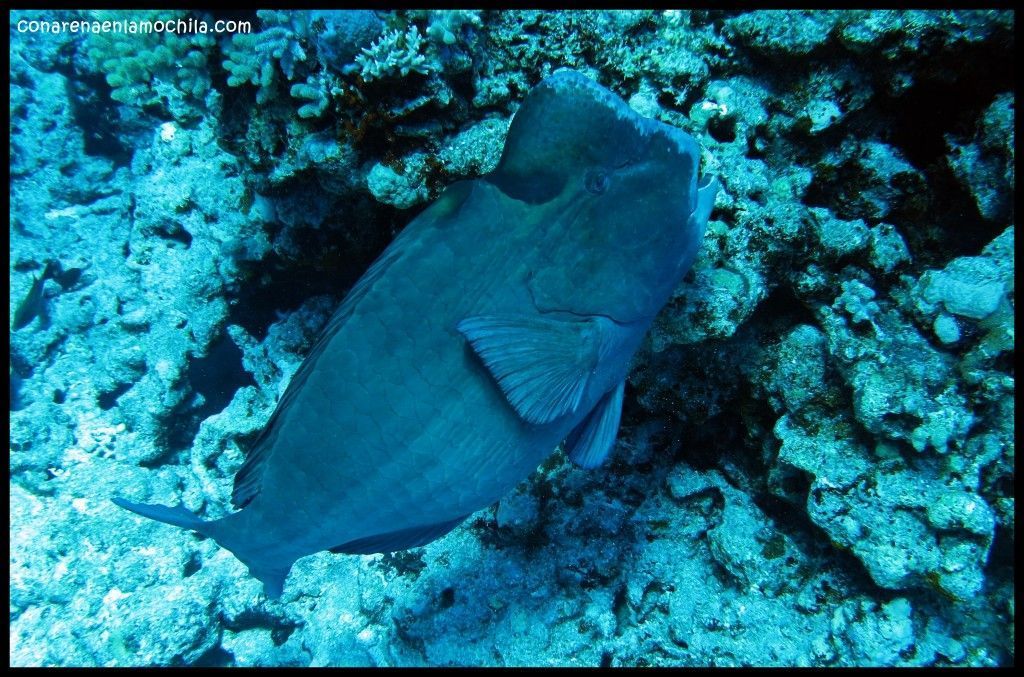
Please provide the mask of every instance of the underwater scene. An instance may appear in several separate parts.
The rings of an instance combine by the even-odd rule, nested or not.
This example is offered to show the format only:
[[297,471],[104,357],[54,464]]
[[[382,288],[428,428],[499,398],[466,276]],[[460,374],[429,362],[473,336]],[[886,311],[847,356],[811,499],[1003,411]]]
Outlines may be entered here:
[[1014,664],[1014,12],[1007,10],[20,10],[10,12],[10,662],[11,666],[1002,666]]

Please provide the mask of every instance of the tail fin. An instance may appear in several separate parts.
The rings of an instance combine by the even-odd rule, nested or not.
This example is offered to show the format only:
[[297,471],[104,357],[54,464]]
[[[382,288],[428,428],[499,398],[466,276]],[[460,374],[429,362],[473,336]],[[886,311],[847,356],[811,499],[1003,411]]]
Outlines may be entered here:
[[251,574],[264,584],[264,593],[271,599],[277,599],[282,594],[285,579],[290,571],[291,561],[283,566],[263,563],[242,554],[244,548],[237,537],[232,538],[233,530],[225,528],[225,522],[239,514],[239,512],[221,519],[209,521],[203,520],[180,504],[174,507],[137,503],[118,497],[111,499],[114,504],[144,517],[194,531],[214,539],[220,545],[231,552],[244,564],[248,567]]

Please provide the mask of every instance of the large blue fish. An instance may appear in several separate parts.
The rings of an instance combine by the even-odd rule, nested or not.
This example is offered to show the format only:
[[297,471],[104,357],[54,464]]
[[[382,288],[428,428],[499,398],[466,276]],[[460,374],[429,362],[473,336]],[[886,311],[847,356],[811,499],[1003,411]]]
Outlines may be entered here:
[[421,546],[447,533],[473,512],[492,504],[525,478],[563,441],[571,460],[587,468],[599,465],[615,445],[629,363],[654,318],[697,255],[718,186],[713,180],[698,180],[698,144],[681,130],[637,115],[616,95],[576,72],[560,71],[534,87],[515,114],[498,168],[483,178],[454,184],[407,226],[347,295],[293,379],[234,482],[233,504],[242,509],[221,519],[205,522],[184,508],[114,501],[143,516],[207,534],[245,563],[273,598],[279,595],[294,560],[316,552],[377,553]]

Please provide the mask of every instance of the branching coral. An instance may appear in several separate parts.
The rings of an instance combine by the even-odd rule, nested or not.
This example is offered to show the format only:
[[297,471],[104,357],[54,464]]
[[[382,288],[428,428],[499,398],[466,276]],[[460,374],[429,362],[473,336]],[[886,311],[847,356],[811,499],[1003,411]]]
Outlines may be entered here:
[[225,48],[226,58],[221,64],[230,73],[227,80],[228,86],[240,86],[247,83],[258,86],[257,103],[264,104],[273,98],[276,75],[275,62],[289,80],[294,78],[296,65],[308,58],[299,38],[306,33],[308,16],[304,13],[294,13],[272,10],[259,10],[258,15],[265,27],[263,31],[253,34],[234,34]]
[[[111,98],[125,104],[140,106],[155,105],[172,98],[202,98],[211,86],[206,64],[206,52],[215,42],[208,34],[184,34],[140,30],[139,32],[101,31],[88,33],[86,52],[93,66],[105,75],[107,83],[112,87]],[[139,11],[126,18],[125,13],[102,10],[93,13],[92,20],[147,26],[158,20],[167,22],[187,18],[187,12]]]
[[351,62],[361,45],[369,43],[380,32],[381,22],[372,11],[325,10],[312,12],[290,12],[275,10],[261,10],[257,13],[265,28],[257,34],[235,34],[226,45],[223,66],[229,73],[227,80],[229,86],[253,85],[257,87],[256,101],[261,105],[268,103],[275,97],[278,71],[290,81],[300,80],[288,88],[292,97],[304,101],[297,110],[301,118],[319,118],[329,106],[331,94],[337,90],[336,75],[329,70],[345,73],[353,72],[357,66]]
[[298,110],[299,117],[306,118],[316,118],[321,116],[327,108],[330,102],[330,88],[327,78],[322,74],[309,76],[306,82],[294,84],[290,89],[290,93],[293,98],[301,99],[307,101]]
[[360,66],[362,79],[367,82],[396,75],[407,76],[411,71],[426,74],[439,69],[437,63],[425,53],[425,44],[418,28],[413,24],[404,33],[399,30],[388,32],[381,37],[368,48],[363,48],[362,54],[356,57],[356,62]]

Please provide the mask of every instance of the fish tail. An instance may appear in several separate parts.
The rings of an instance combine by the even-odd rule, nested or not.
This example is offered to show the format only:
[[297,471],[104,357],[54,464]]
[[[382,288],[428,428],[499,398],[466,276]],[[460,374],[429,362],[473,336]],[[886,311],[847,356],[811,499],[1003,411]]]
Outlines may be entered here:
[[232,514],[220,519],[207,521],[200,518],[181,504],[174,507],[156,504],[143,504],[116,497],[111,499],[114,504],[144,517],[194,531],[213,539],[220,545],[229,551],[249,568],[251,574],[263,583],[265,595],[272,599],[278,598],[282,593],[285,579],[291,568],[291,562],[284,566],[269,566],[259,562],[257,558],[244,555],[245,547],[234,535],[235,530],[231,529],[228,524],[241,513]]

